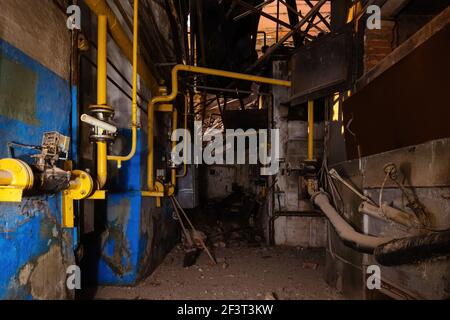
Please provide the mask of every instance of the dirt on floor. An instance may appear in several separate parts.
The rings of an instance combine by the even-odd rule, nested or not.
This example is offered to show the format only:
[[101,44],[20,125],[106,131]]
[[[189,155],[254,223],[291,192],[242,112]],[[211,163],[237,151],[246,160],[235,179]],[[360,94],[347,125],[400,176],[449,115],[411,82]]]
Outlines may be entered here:
[[218,261],[218,265],[212,265],[207,255],[203,252],[194,266],[183,268],[184,251],[179,247],[175,248],[165,259],[162,265],[148,278],[136,287],[99,287],[96,294],[95,299],[138,299],[161,300],[213,300],[217,299],[228,300],[232,299],[241,300],[297,300],[308,299],[335,300],[344,298],[336,290],[328,286],[323,278],[325,254],[324,250],[283,247],[260,247],[215,248],[214,253]]

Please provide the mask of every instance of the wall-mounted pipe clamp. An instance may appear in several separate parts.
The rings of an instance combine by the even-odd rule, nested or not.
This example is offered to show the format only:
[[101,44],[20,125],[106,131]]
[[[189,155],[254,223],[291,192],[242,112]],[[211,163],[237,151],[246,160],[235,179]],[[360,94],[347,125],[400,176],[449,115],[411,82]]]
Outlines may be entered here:
[[34,183],[34,176],[31,167],[23,161],[16,159],[8,159],[0,159],[0,202],[21,202],[22,200],[23,192],[32,188]]

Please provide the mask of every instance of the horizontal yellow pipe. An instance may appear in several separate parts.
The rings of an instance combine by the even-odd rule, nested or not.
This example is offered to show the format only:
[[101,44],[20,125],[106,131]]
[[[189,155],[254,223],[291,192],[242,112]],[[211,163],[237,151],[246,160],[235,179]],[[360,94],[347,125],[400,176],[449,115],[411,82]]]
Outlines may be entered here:
[[292,82],[288,81],[275,79],[239,73],[201,67],[184,65],[179,64],[172,69],[172,90],[170,95],[163,95],[155,97],[149,102],[148,111],[148,145],[149,149],[147,163],[147,184],[149,191],[154,191],[155,187],[154,184],[153,145],[153,131],[154,113],[155,105],[161,103],[167,103],[175,100],[178,94],[178,73],[181,71],[222,77],[240,80],[250,81],[260,83],[290,87]]
[[[119,21],[105,0],[86,0],[84,1],[90,9],[92,11],[98,16],[103,15],[107,16],[109,29],[112,37],[122,52],[131,63],[133,60],[133,47],[132,43],[128,37],[126,33],[122,27]],[[138,73],[152,92],[152,93],[156,94],[158,89],[158,85],[150,70],[141,57],[138,57]]]
[[134,156],[136,152],[137,144],[137,79],[138,57],[138,12],[139,8],[138,5],[139,1],[134,1],[134,7],[133,30],[133,58],[132,91],[132,124],[131,122],[132,130],[131,149],[128,155],[124,156],[108,156],[108,160],[117,161],[119,169],[121,167],[121,163],[125,161],[131,160]]

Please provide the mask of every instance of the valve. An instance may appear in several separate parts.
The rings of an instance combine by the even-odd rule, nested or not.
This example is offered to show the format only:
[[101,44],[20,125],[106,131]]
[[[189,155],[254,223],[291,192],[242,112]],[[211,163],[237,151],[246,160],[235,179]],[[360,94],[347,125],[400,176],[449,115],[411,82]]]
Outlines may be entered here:
[[92,127],[92,131],[90,136],[90,140],[96,142],[110,142],[114,141],[117,132],[117,128],[109,123],[114,117],[114,110],[112,107],[104,105],[92,105],[88,108],[92,116],[84,115],[81,116],[81,121],[90,124]]

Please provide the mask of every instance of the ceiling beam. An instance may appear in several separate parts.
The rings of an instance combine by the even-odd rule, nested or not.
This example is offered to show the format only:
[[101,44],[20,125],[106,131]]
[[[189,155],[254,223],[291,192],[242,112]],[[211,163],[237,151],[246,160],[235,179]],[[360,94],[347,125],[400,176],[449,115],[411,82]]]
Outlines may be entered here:
[[289,32],[285,35],[274,45],[267,50],[264,55],[259,58],[257,62],[256,62],[250,67],[245,72],[250,72],[254,70],[258,66],[269,58],[278,48],[284,44],[284,42],[296,33],[301,31],[301,27],[305,24],[311,19],[313,19],[316,14],[327,0],[319,0],[316,4],[296,26]]

